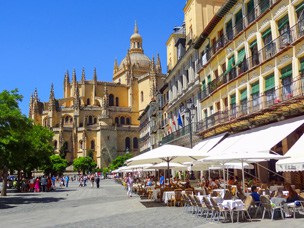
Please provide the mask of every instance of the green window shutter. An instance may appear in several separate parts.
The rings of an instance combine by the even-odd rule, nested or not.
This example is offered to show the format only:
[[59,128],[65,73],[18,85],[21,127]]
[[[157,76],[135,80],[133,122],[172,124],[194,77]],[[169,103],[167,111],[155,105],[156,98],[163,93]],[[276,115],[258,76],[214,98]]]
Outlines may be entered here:
[[254,9],[254,0],[250,0],[247,4],[247,13],[249,13],[253,11]]
[[296,6],[296,12],[298,12],[304,9],[304,2],[300,3],[300,4]]
[[234,67],[235,63],[234,55],[228,60],[228,64],[225,74],[229,73],[232,69]]
[[202,82],[202,90],[205,90],[206,88],[206,84],[204,79]]
[[292,64],[289,65],[281,69],[281,79],[282,79],[292,76]]
[[236,13],[235,18],[235,23],[238,23],[241,19],[242,21],[242,10],[240,10]]
[[232,28],[232,21],[231,19],[228,23],[227,21],[226,27],[228,28]]
[[251,89],[251,94],[254,94],[259,93],[259,82],[252,84]]
[[242,49],[238,52],[238,60],[236,64],[237,65],[241,64],[243,61],[245,57],[245,53],[246,55],[245,50],[244,48]]
[[256,40],[252,42],[249,47],[251,50],[256,44],[257,46],[257,40]]
[[210,84],[211,82],[211,76],[209,74],[207,77],[207,83]]
[[300,72],[304,71],[304,58],[303,58],[301,59],[300,60],[300,71],[299,69]]
[[232,95],[230,98],[230,104],[232,105],[236,104],[236,95]]
[[262,38],[264,38],[268,35],[271,34],[271,28],[268,29],[262,33]]
[[273,74],[265,78],[265,91],[267,91],[274,88],[275,86],[274,76]]
[[241,98],[240,99],[241,101],[247,99],[247,89],[246,89],[242,91],[241,92]]
[[279,30],[283,27],[289,22],[288,15],[289,14],[286,15],[278,21],[278,28]]

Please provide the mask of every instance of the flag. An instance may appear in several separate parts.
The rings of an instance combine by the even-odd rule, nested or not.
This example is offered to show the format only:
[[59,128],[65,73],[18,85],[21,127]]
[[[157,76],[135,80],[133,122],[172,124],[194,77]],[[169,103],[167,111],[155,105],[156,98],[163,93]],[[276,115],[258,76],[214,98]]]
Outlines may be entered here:
[[179,126],[183,127],[183,123],[180,112],[178,113],[178,117],[177,121]]
[[176,123],[174,119],[174,117],[170,120],[172,120],[172,124],[176,127]]

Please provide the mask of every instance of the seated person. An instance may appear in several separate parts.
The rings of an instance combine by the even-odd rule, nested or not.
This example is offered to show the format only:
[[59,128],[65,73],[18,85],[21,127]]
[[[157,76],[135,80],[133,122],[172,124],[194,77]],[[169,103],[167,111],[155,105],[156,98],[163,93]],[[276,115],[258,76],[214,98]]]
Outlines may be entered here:
[[260,202],[260,194],[258,194],[257,189],[257,187],[256,186],[252,186],[251,189],[251,195],[254,201],[256,202]]
[[296,201],[300,200],[300,198],[298,194],[294,190],[291,186],[290,184],[286,184],[285,187],[285,188],[288,192],[288,194],[286,198],[286,203],[284,204],[284,208],[285,216],[289,218],[293,217],[291,216],[292,210],[291,212],[290,207],[294,207],[296,205],[297,207]]
[[188,189],[186,188],[191,188],[190,180],[188,179],[187,179],[185,184],[184,187],[184,188]]
[[232,176],[231,175],[228,181],[228,185],[234,185],[234,181],[235,183],[234,178],[233,176]]
[[152,186],[152,178],[149,178],[146,183],[146,186]]

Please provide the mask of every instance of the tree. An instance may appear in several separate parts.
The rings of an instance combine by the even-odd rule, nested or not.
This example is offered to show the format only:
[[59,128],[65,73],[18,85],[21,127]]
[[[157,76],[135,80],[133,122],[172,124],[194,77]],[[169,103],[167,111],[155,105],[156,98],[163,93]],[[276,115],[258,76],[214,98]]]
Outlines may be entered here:
[[87,156],[85,157],[81,157],[74,159],[73,163],[74,169],[74,170],[81,171],[82,171],[84,175],[86,172],[90,172],[96,168],[97,164],[91,157]]
[[48,174],[51,173],[53,175],[62,175],[65,170],[68,164],[67,160],[60,157],[61,156],[55,155],[51,155],[50,158],[50,163],[46,165],[43,167],[44,173]]
[[131,158],[133,156],[129,153],[127,154],[121,155],[116,157],[109,165],[109,169],[112,170],[114,170],[124,165],[125,161]]
[[22,100],[22,96],[18,94],[18,90],[8,91],[5,90],[0,93],[0,168],[3,172],[4,186],[1,195],[6,195],[6,185],[8,173],[9,170],[17,170],[19,178],[20,179],[21,170],[28,172],[49,162],[49,158],[53,151],[51,143],[53,135],[52,131],[44,127],[34,125],[31,120],[21,113],[17,102]]

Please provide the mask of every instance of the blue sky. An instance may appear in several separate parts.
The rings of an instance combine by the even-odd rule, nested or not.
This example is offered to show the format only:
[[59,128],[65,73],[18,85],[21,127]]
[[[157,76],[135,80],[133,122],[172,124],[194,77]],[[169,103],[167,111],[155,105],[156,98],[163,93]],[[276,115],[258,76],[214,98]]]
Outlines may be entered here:
[[112,81],[113,67],[115,57],[120,62],[125,56],[129,47],[129,39],[133,32],[135,19],[138,23],[139,32],[143,38],[143,46],[146,56],[151,57],[159,52],[161,59],[164,74],[166,69],[166,48],[165,44],[175,26],[180,26],[183,21],[183,10],[186,0],[155,0],[151,1],[135,0],[120,0],[116,1],[98,0],[51,0],[47,1],[35,0],[0,0],[0,91],[18,88],[24,98],[20,105],[22,112],[27,115],[30,96],[36,87],[41,101],[48,101],[51,83],[54,84],[55,98],[62,98],[64,73],[69,69],[70,75],[75,68],[78,81],[80,79],[82,68],[85,68],[87,80],[92,78],[94,67],[96,67],[98,80],[105,81]]

